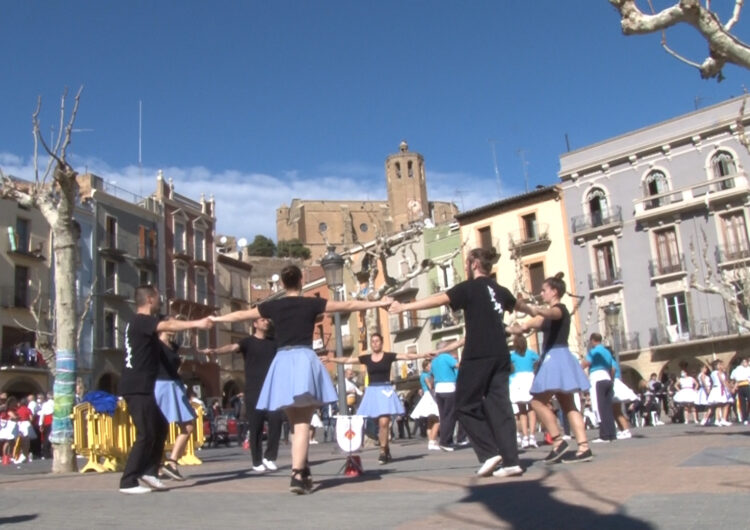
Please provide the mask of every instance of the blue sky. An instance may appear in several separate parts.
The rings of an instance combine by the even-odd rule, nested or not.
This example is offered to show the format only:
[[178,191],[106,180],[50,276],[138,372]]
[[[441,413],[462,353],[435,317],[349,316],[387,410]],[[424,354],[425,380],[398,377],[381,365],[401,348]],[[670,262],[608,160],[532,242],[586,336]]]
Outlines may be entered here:
[[[526,184],[521,155],[525,158],[529,186],[555,184],[567,133],[572,150],[584,146],[741,94],[749,72],[729,66],[724,83],[700,80],[697,71],[673,59],[659,48],[659,36],[622,37],[618,16],[607,0],[561,1],[281,1],[30,1],[12,0],[0,8],[0,55],[5,69],[0,100],[0,165],[6,173],[30,177],[32,146],[30,119],[38,94],[43,98],[42,128],[53,135],[62,88],[85,86],[70,155],[77,169],[91,171],[135,193],[150,194],[158,168],[174,179],[177,191],[196,198],[203,192],[216,195],[220,232],[250,238],[259,232],[275,238],[275,208],[296,198],[385,198],[384,160],[404,138],[425,157],[430,199],[455,201],[463,210],[524,191]],[[670,44],[700,62],[707,46],[688,29],[669,32]],[[138,101],[143,103],[142,168],[138,167]],[[495,177],[490,139],[494,139],[501,185]]]

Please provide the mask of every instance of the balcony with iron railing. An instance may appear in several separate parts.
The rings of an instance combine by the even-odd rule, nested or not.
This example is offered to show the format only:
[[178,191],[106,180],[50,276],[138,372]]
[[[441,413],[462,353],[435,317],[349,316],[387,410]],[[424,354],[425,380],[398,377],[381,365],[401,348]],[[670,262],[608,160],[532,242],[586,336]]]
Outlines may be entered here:
[[406,312],[394,315],[390,315],[389,320],[389,327],[391,334],[397,335],[398,334],[404,334],[417,333],[421,330],[422,324],[418,318],[416,312]]
[[686,187],[647,196],[634,201],[635,219],[639,221],[651,218],[655,218],[698,206],[702,204],[709,207],[712,202],[737,197],[746,197],[750,191],[750,182],[743,171],[735,174],[701,182]]
[[608,213],[596,212],[592,214],[585,214],[573,217],[571,220],[571,229],[573,234],[582,235],[588,233],[598,232],[614,228],[621,228],[623,224],[621,206],[614,206]]
[[690,320],[687,326],[683,326],[681,329],[676,325],[668,325],[649,329],[650,335],[649,346],[659,346],[705,339],[724,337],[736,334],[738,331],[735,326],[731,323],[727,317],[717,317],[713,318]]
[[537,223],[532,231],[524,229],[514,231],[509,233],[509,248],[512,250],[529,252],[543,249],[550,244],[549,227],[546,223]]
[[104,256],[113,258],[122,261],[126,259],[130,259],[138,266],[155,269],[158,262],[158,253],[156,239],[152,240],[148,237],[142,239],[137,235],[120,231],[116,235],[110,233],[105,235],[98,247],[99,252]]
[[648,264],[650,277],[653,279],[665,276],[671,276],[677,274],[682,274],[686,273],[685,259],[684,254],[679,254],[678,256],[674,256],[670,259],[658,260],[649,260]]
[[27,234],[25,237],[20,235],[13,227],[8,227],[7,240],[7,252],[10,257],[36,261],[45,261],[44,253],[47,248],[47,240],[35,234]]
[[622,278],[622,272],[620,268],[616,268],[613,270],[600,271],[600,273],[588,275],[589,289],[590,291],[594,291],[611,288],[621,288],[623,283]]
[[747,241],[741,244],[723,245],[718,245],[716,249],[716,260],[718,265],[726,265],[730,263],[750,259],[750,245]]
[[621,333],[620,338],[620,345],[621,351],[629,351],[640,350],[641,347],[639,333],[637,332],[633,332],[629,333]]
[[448,333],[452,331],[455,331],[463,326],[463,313],[459,311],[454,313],[450,312],[446,312],[439,315],[431,316],[429,319],[432,335]]

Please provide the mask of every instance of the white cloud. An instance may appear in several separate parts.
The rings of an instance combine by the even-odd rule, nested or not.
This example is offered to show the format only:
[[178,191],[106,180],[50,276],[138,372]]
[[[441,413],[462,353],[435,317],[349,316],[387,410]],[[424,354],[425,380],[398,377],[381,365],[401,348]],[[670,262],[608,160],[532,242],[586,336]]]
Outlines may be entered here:
[[[283,204],[289,204],[293,198],[343,200],[384,200],[386,196],[384,169],[355,162],[325,164],[313,172],[291,169],[283,170],[279,176],[234,170],[214,171],[203,166],[189,167],[139,168],[135,165],[117,169],[97,158],[72,158],[71,163],[82,172],[88,171],[119,187],[141,196],[150,195],[155,189],[157,172],[161,168],[165,178],[172,178],[177,193],[198,201],[202,193],[208,198],[212,194],[216,202],[217,229],[220,233],[250,239],[258,233],[276,239],[276,209]],[[430,200],[453,201],[462,210],[471,209],[499,199],[495,179],[462,173],[443,173],[429,170],[427,177]],[[0,153],[0,163],[5,174],[33,180],[33,165],[21,157],[8,153]]]

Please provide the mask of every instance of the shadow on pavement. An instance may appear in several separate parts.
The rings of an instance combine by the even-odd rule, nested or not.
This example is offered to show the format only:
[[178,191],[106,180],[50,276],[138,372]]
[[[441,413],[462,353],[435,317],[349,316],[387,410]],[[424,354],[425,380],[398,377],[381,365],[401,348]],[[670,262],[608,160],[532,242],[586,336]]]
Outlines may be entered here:
[[[468,495],[459,501],[465,503],[480,503],[498,519],[513,528],[538,528],[542,527],[561,528],[595,528],[640,530],[653,529],[652,524],[623,513],[602,514],[583,506],[562,501],[553,496],[555,489],[542,484],[543,479],[522,482],[510,480],[505,483],[470,486]],[[460,517],[446,511],[442,515],[449,518],[455,518],[457,523],[464,526],[468,524],[486,525],[486,521],[470,521],[463,512]],[[615,504],[585,490],[580,484],[576,484],[582,492],[611,504]]]
[[30,514],[28,515],[21,515],[6,517],[0,517],[0,525],[16,523],[20,523],[30,521],[35,519],[39,516],[36,514]]
[[388,474],[389,470],[379,470],[377,471],[370,471],[356,477],[343,476],[339,475],[334,478],[328,478],[316,482],[313,492],[315,492],[340,486],[345,484],[362,483],[382,480],[382,476]]

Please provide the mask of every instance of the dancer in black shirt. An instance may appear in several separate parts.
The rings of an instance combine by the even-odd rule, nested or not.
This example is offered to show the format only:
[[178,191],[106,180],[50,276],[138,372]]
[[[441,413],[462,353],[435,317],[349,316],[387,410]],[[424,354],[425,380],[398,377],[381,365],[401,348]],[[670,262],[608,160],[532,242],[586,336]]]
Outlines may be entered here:
[[[157,334],[164,331],[181,331],[194,328],[209,329],[214,325],[209,318],[193,321],[165,320],[159,321],[158,316],[161,303],[158,290],[152,285],[138,286],[135,292],[137,312],[126,328],[126,353],[119,386],[119,393],[124,398],[136,429],[136,438],[129,455],[120,482],[120,492],[130,494],[149,493],[152,489],[165,489],[164,484],[156,477],[161,462],[167,430],[167,423],[159,409],[155,397],[155,384],[159,367],[161,352],[161,343]],[[146,483],[149,487],[138,486],[139,479]]]
[[256,308],[238,311],[219,317],[213,317],[214,322],[235,322],[245,320],[253,320],[263,317],[271,319],[274,324],[278,351],[270,367],[259,396],[257,408],[271,410],[284,408],[293,430],[292,447],[292,475],[290,489],[291,493],[302,494],[311,492],[313,485],[308,464],[310,422],[314,411],[323,405],[338,400],[329,374],[312,349],[312,342],[316,320],[321,313],[356,311],[388,306],[393,301],[387,298],[377,301],[329,301],[323,298],[302,296],[302,272],[297,266],[290,265],[281,270],[281,278],[285,291],[285,297],[263,302]]
[[[215,349],[202,350],[206,353],[221,354],[241,352],[244,358],[245,374],[245,394],[246,412],[249,429],[253,471],[259,472],[278,470],[275,462],[277,458],[282,425],[284,417],[282,410],[262,410],[257,407],[258,400],[264,381],[277,350],[276,343],[273,337],[272,321],[262,317],[253,321],[253,335],[242,340],[238,343],[228,345]],[[268,422],[267,445],[264,455],[262,445],[263,423]]]
[[488,250],[474,249],[469,252],[466,262],[467,280],[456,285],[445,293],[439,293],[418,301],[402,304],[395,301],[390,308],[391,313],[431,308],[448,305],[454,310],[463,309],[466,325],[466,341],[457,378],[455,396],[456,416],[467,434],[481,464],[476,473],[481,476],[493,475],[500,477],[520,475],[524,472],[519,464],[516,440],[516,426],[509,394],[510,354],[507,346],[504,319],[505,313],[516,308],[516,298],[506,289],[489,277],[494,257]]
[[392,460],[389,447],[392,415],[405,415],[403,405],[391,383],[391,368],[393,363],[398,360],[413,360],[429,357],[429,354],[399,354],[383,351],[383,338],[381,334],[373,333],[370,340],[371,352],[357,357],[337,358],[330,351],[327,360],[339,364],[363,364],[367,370],[369,384],[365,391],[364,397],[357,411],[358,415],[374,418],[378,418],[378,434],[380,449],[379,464],[386,464]]

